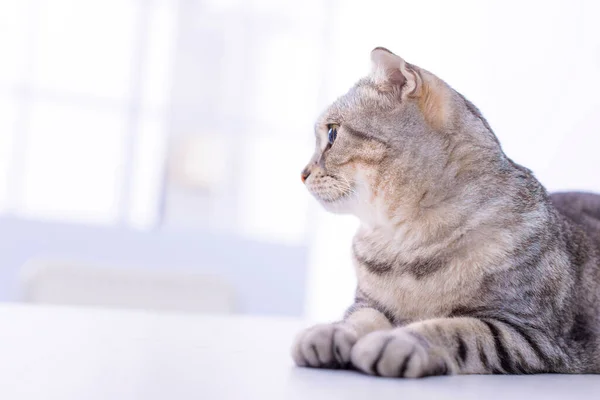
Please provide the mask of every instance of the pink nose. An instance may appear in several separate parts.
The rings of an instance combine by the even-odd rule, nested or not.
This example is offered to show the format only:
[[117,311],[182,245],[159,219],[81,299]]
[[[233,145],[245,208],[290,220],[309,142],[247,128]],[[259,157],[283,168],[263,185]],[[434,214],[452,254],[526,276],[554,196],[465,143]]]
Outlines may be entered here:
[[303,183],[305,182],[308,177],[309,177],[311,172],[310,171],[308,168],[306,168],[302,171],[301,175],[301,179]]

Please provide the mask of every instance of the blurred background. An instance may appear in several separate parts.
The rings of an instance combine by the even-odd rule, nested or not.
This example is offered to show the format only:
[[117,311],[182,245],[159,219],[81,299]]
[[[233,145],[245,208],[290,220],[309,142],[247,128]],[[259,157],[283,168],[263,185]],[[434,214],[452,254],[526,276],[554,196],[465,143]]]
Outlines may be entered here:
[[369,70],[369,51],[383,45],[408,60],[437,74],[475,103],[488,119],[510,157],[532,169],[549,190],[583,189],[600,192],[600,3],[593,1],[458,1],[222,0],[0,0],[0,300],[182,311],[304,316],[313,319],[337,319],[353,299],[354,283],[349,244],[357,223],[352,217],[325,214],[310,197],[299,180],[299,173],[313,152],[313,123],[319,112]]

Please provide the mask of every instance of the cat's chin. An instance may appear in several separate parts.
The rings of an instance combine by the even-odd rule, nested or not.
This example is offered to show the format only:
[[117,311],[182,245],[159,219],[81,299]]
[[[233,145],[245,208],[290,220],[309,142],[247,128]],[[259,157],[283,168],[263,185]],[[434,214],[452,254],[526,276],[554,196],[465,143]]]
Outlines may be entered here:
[[346,195],[342,195],[334,199],[326,199],[320,198],[315,196],[316,198],[326,211],[338,214],[347,214],[352,213],[352,205],[351,196]]

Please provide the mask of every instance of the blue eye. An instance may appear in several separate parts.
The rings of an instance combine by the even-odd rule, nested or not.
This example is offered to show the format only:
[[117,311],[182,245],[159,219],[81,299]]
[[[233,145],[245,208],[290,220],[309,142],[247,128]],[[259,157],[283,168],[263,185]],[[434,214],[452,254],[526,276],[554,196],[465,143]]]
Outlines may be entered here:
[[330,126],[328,133],[328,141],[331,146],[334,142],[337,136],[337,127],[335,126]]

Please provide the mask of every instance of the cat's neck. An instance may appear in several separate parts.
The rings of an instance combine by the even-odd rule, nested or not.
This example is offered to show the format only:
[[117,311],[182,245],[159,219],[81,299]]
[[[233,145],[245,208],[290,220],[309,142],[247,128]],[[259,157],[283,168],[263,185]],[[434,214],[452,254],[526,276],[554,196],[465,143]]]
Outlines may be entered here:
[[477,237],[492,239],[493,234],[500,234],[503,228],[498,221],[514,221],[509,225],[514,228],[522,217],[523,210],[510,207],[511,201],[506,197],[511,197],[510,192],[518,191],[518,185],[511,180],[484,175],[470,185],[449,185],[438,192],[432,190],[428,192],[428,197],[419,197],[420,201],[411,200],[391,210],[380,203],[371,209],[365,210],[359,217],[361,224],[358,234],[383,244],[400,257],[410,258],[418,254],[432,254],[456,250],[466,242],[478,241]]

